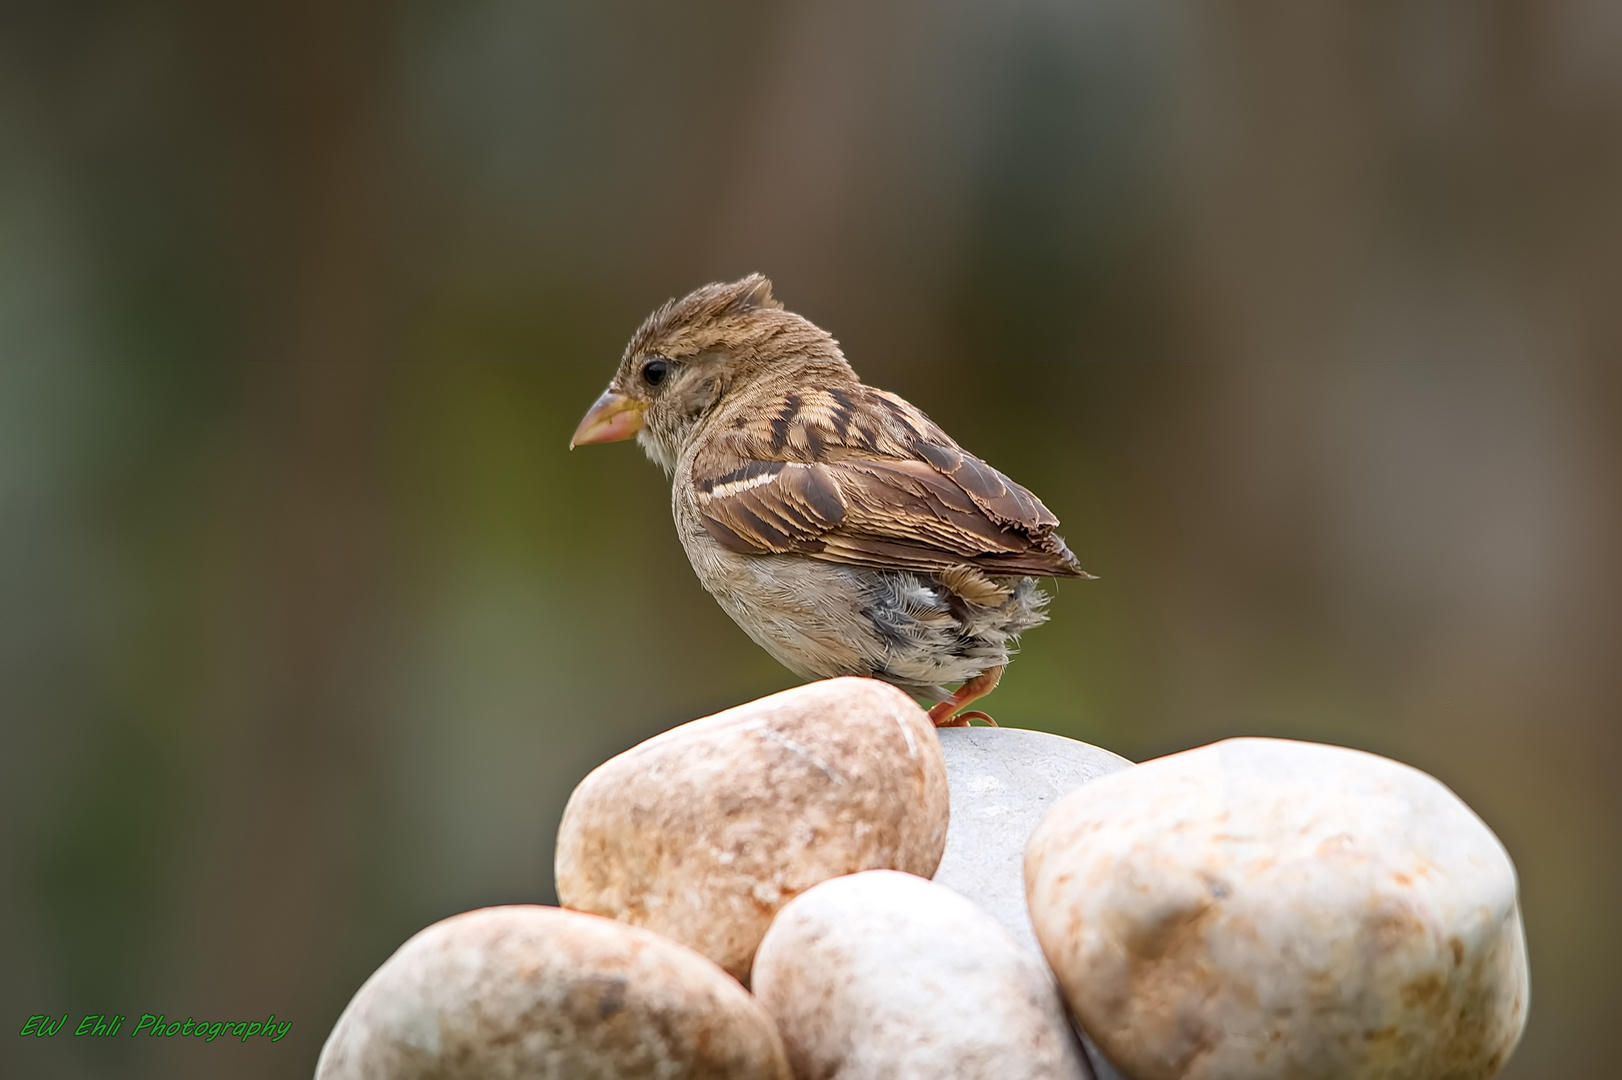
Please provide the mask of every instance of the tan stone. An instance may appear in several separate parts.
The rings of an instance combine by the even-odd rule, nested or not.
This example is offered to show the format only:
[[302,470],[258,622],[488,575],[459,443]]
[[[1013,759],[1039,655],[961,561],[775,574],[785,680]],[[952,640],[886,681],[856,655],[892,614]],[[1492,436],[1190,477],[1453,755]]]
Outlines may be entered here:
[[597,917],[548,907],[518,906],[477,910],[438,922],[411,938],[365,982],[344,1011],[322,1050],[316,1080],[614,1080],[631,1077],[790,1080],[781,1042],[767,1013],[741,986],[708,960],[654,934]]
[[1235,739],[1149,762],[1094,781],[1061,800],[1031,835],[1024,867],[1035,933],[1081,1023],[1123,1071],[1139,1080],[1265,1080],[1311,1076],[1319,1080],[1482,1080],[1498,1071],[1518,1040],[1528,1009],[1528,971],[1512,861],[1486,825],[1440,782],[1408,766],[1358,751],[1282,740]]
[[838,678],[798,687],[667,731],[606,762],[583,780],[566,806],[556,848],[557,889],[562,904],[652,929],[706,955],[740,979],[746,979],[756,947],[779,907],[825,879],[868,869],[892,868],[928,877],[941,859],[950,805],[942,751],[928,716],[904,692],[868,679]]
[[760,946],[754,969],[755,992],[779,1025],[795,1076],[805,1080],[1091,1080],[1051,973],[983,910],[951,889],[907,874],[880,870],[839,878],[814,887],[783,907]]

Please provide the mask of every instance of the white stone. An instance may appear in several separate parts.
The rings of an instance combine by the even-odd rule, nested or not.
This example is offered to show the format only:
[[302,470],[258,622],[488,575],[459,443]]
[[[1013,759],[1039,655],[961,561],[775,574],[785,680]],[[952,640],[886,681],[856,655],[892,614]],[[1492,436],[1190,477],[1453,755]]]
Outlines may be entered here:
[[630,1076],[673,1079],[699,1076],[743,1080],[791,1080],[780,1041],[768,1014],[738,983],[710,961],[655,934],[597,917],[538,905],[482,909],[442,920],[412,937],[366,981],[343,1012],[320,1054],[315,1080],[613,1080]]
[[753,970],[754,991],[778,1024],[794,1075],[801,1080],[1087,1080],[1090,1076],[1053,981],[1043,965],[1022,948],[983,910],[953,891],[915,876],[891,871],[870,871],[821,883],[784,906],[761,944]]
[[950,791],[950,820],[945,850],[933,879],[975,901],[1037,958],[1041,956],[1026,905],[1023,862],[1026,843],[1035,826],[1060,798],[1094,779],[1132,766],[1129,760],[1089,744],[1043,732],[1013,728],[946,728],[939,731]]
[[[933,879],[976,902],[1036,958],[1043,957],[1031,924],[1025,893],[1024,858],[1026,843],[1035,826],[1060,798],[1090,781],[1132,766],[1130,760],[1096,746],[1044,732],[1015,728],[947,728],[939,731],[950,787],[951,813],[945,851]],[[1083,1031],[1083,1044],[1097,1080],[1121,1080],[1120,1075]]]
[[667,731],[606,762],[580,783],[565,809],[556,847],[556,883],[562,905],[653,929],[708,956],[741,980],[747,978],[755,949],[777,910],[801,892],[829,878],[868,869],[893,868],[928,877],[939,863],[947,831],[949,800],[943,755],[930,719],[906,693],[874,679],[840,678],[805,685]]
[[1027,889],[1036,934],[1079,1020],[1123,1071],[1139,1080],[1258,1080],[1307,1077],[1317,1080],[1482,1080],[1503,1066],[1527,1017],[1528,973],[1513,865],[1485,823],[1438,781],[1410,767],[1359,751],[1283,740],[1235,739],[1149,762],[1090,783],[1062,800],[1031,835],[1026,860]]

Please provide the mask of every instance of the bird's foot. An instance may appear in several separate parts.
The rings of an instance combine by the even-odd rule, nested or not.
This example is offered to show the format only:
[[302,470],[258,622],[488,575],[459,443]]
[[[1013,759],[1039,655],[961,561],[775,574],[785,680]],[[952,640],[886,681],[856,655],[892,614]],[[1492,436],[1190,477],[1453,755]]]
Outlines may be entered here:
[[976,710],[954,714],[941,723],[935,726],[940,727],[967,728],[972,726],[971,721],[979,720],[991,727],[998,727],[997,722],[985,712]]
[[984,712],[976,711],[961,713],[957,712],[971,702],[991,692],[999,682],[1004,667],[999,666],[985,671],[962,685],[948,701],[938,703],[929,710],[930,718],[935,727],[969,727],[971,719],[982,719],[992,726],[997,726],[994,720]]

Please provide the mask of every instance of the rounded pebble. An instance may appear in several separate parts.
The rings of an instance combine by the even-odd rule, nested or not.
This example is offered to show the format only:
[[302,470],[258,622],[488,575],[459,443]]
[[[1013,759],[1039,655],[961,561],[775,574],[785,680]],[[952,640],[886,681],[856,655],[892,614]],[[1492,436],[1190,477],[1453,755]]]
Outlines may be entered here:
[[603,764],[578,785],[565,810],[556,846],[556,889],[563,905],[653,929],[706,955],[742,981],[747,978],[756,947],[778,909],[801,892],[829,878],[868,869],[893,868],[928,877],[939,863],[947,832],[949,800],[944,762],[937,735],[925,712],[897,688],[869,679],[837,678],[799,687],[666,731]]
[[[1024,851],[1033,828],[1061,797],[1091,781],[1132,766],[1132,761],[1099,747],[1046,732],[1008,727],[941,728],[939,735],[945,758],[951,797],[950,823],[945,850],[933,879],[976,902],[1035,957],[1042,957],[1025,900]],[[1097,1080],[1121,1080],[1120,1074],[1082,1030],[1083,1048]]]
[[1013,728],[970,727],[939,730],[950,789],[951,811],[945,851],[932,879],[975,901],[1036,957],[1041,957],[1026,905],[1023,865],[1026,842],[1036,825],[1061,797],[1099,777],[1131,767],[1131,761],[1099,747],[1045,732]]
[[657,935],[597,917],[538,905],[482,909],[443,920],[414,935],[366,981],[343,1012],[320,1054],[315,1080],[614,1080],[621,1077],[791,1080],[781,1043],[768,1014],[738,983],[706,959]]
[[1514,868],[1504,848],[1481,820],[1443,784],[1413,768],[1360,751],[1284,740],[1235,739],[1155,760],[1095,781],[1061,800],[1031,836],[1024,866],[1035,933],[1081,1023],[1123,1071],[1139,1080],[1263,1080],[1309,1076],[1326,1080],[1481,1080],[1498,1072],[1518,1040],[1527,1014],[1529,980]]
[[796,1078],[825,1080],[1091,1080],[1050,973],[975,904],[951,890],[905,873],[879,870],[835,879],[814,887],[784,907],[761,944],[754,968],[754,990],[778,1024]]

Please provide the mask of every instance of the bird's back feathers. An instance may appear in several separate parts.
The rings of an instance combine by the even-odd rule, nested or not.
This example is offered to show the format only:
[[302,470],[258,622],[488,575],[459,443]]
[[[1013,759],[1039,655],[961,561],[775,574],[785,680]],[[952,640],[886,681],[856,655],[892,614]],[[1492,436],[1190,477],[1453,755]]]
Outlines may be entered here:
[[[934,573],[971,568],[990,574],[1086,577],[1055,530],[1059,520],[1029,491],[964,450],[921,412],[895,395],[864,386],[853,377],[843,385],[808,385],[784,372],[780,391],[751,393],[748,410],[722,408],[705,427],[692,463],[691,482],[703,526],[718,543],[741,554],[800,554],[839,563]],[[763,383],[773,378],[769,369],[758,377]]]

